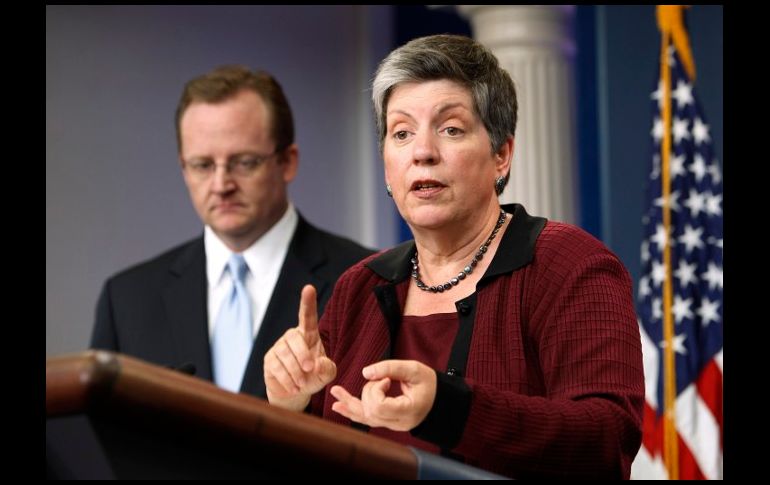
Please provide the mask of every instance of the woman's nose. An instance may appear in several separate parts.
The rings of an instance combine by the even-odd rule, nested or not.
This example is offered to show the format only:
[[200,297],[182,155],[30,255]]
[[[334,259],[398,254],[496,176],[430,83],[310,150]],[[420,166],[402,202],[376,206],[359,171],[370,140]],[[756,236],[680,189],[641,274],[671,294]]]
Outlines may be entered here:
[[436,163],[438,160],[438,148],[436,142],[435,134],[425,130],[416,134],[413,145],[413,159],[415,163]]

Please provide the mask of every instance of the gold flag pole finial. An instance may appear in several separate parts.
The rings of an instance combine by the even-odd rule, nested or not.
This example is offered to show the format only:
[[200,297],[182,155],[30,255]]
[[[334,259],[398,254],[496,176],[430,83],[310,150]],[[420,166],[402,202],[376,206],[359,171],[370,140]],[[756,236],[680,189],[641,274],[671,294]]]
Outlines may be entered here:
[[693,83],[696,75],[694,61],[691,50],[688,35],[684,25],[684,9],[689,8],[691,6],[679,5],[657,5],[656,12],[658,28],[663,33],[669,33],[686,71]]

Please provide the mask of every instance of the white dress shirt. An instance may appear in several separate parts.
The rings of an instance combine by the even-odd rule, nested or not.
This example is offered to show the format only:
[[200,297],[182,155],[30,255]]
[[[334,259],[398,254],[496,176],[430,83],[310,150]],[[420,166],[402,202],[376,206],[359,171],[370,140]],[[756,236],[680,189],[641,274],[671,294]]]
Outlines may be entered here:
[[[248,292],[252,311],[252,337],[257,335],[276,284],[298,222],[298,215],[293,205],[289,203],[287,210],[278,222],[253,244],[242,253],[249,268],[245,285]],[[206,257],[206,267],[208,287],[208,321],[209,339],[213,336],[215,321],[221,306],[232,287],[231,275],[225,271],[228,261],[233,253],[219,238],[207,224],[204,230],[204,242]]]

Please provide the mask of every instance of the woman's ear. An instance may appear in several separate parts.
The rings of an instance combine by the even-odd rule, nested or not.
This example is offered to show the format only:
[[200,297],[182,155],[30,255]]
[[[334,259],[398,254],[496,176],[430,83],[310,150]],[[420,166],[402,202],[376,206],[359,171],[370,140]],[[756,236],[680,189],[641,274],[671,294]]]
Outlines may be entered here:
[[512,162],[512,158],[514,147],[514,137],[510,134],[495,155],[496,159],[496,170],[498,176],[505,176],[510,173]]

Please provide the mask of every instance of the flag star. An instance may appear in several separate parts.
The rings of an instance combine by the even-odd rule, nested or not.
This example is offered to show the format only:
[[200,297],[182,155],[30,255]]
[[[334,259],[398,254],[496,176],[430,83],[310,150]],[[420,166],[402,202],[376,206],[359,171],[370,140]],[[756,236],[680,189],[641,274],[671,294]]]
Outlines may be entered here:
[[[663,100],[664,84],[661,78],[658,83],[657,89],[651,94],[651,99],[657,100],[659,112],[663,110]],[[662,123],[661,128],[662,130]]]
[[[679,212],[680,207],[677,201],[679,196],[678,191],[674,191],[669,194],[670,203],[670,207],[672,211]],[[664,197],[660,197],[655,199],[654,204],[660,207],[664,207]]]
[[708,280],[709,287],[712,291],[718,285],[720,289],[723,289],[723,270],[712,262],[709,262],[707,271],[701,274],[702,279]]
[[685,225],[684,233],[678,239],[679,242],[684,244],[688,256],[694,248],[704,248],[704,243],[702,239],[704,228],[702,227],[693,228],[689,223]]
[[700,306],[695,312],[700,316],[702,325],[707,326],[711,321],[718,322],[720,318],[717,311],[720,304],[720,301],[711,301],[707,298],[704,298],[701,302]]
[[681,119],[675,116],[672,130],[675,144],[679,144],[682,139],[690,139],[690,134],[688,128],[689,121],[686,119]]
[[647,296],[651,295],[651,290],[649,284],[649,279],[647,276],[643,276],[640,280],[639,283],[638,296],[641,301]]
[[693,319],[694,315],[690,308],[692,304],[692,298],[682,299],[679,295],[675,295],[675,299],[672,310],[674,314],[675,318],[676,324],[680,324],[685,318],[689,319]]
[[722,238],[718,239],[714,237],[709,237],[707,240],[708,243],[713,245],[721,249],[723,249],[723,240]]
[[711,215],[718,216],[722,215],[722,210],[720,206],[722,199],[722,194],[712,194],[708,192],[706,194],[706,212]]
[[696,218],[700,212],[705,210],[706,202],[705,194],[701,193],[694,189],[690,189],[689,193],[689,197],[684,201],[683,205],[690,209],[691,217]]
[[641,258],[642,262],[647,262],[650,258],[649,246],[649,242],[647,240],[643,240],[641,244]]
[[653,266],[652,270],[651,275],[653,282],[656,287],[660,286],[666,278],[666,268],[662,263],[657,261],[653,261]]
[[681,288],[686,288],[689,284],[697,282],[697,277],[695,276],[695,272],[697,265],[696,263],[688,264],[684,259],[680,259],[678,269],[673,273],[679,280]]
[[696,182],[700,183],[707,172],[706,164],[704,158],[697,152],[694,157],[694,162],[690,165],[689,169],[695,176]]
[[714,184],[718,184],[721,180],[721,173],[718,165],[716,160],[714,160],[712,164],[708,167],[708,172],[711,174],[712,180]]
[[684,164],[687,157],[683,154],[678,156],[674,156],[670,158],[670,173],[673,178],[677,176],[685,174]]
[[658,320],[662,319],[662,302],[661,298],[654,298],[652,302],[652,316],[654,320]]
[[653,157],[653,167],[651,173],[650,178],[654,180],[655,179],[660,175],[660,155],[656,154]]
[[[684,345],[684,341],[688,335],[685,333],[681,333],[683,334],[675,335],[672,339],[672,347],[674,352],[682,355],[686,355],[687,353],[686,347]],[[658,344],[662,349],[667,347],[665,339]]]
[[656,117],[654,123],[653,128],[651,131],[651,135],[654,139],[656,144],[659,144],[662,139],[664,135],[664,126],[662,120],[658,117]]
[[649,239],[657,245],[659,252],[662,252],[666,244],[668,239],[666,231],[662,224],[658,224],[656,228],[656,233]]
[[709,126],[702,122],[701,118],[695,118],[693,129],[693,134],[694,140],[696,145],[700,145],[701,143],[710,141]]
[[687,353],[686,347],[684,346],[684,342],[687,336],[686,332],[675,336],[674,335],[673,342],[673,348],[674,352],[682,355],[686,355]]
[[692,85],[687,83],[680,80],[677,82],[677,86],[673,93],[673,97],[677,99],[677,106],[679,109],[683,108],[689,104],[693,104]]

